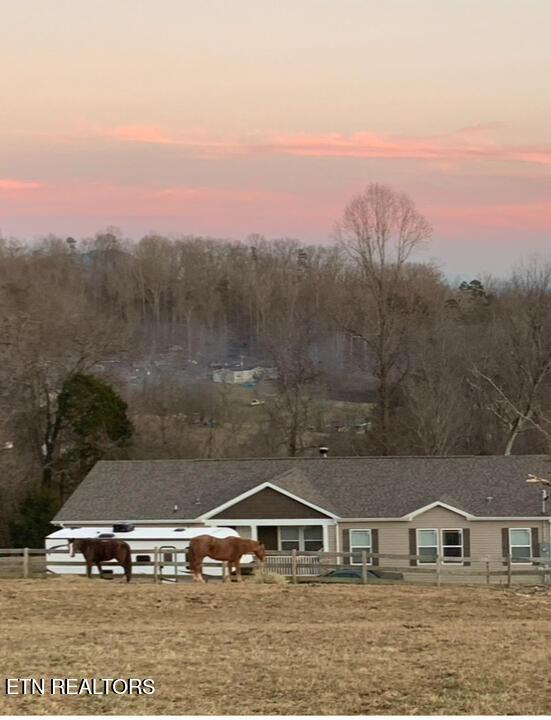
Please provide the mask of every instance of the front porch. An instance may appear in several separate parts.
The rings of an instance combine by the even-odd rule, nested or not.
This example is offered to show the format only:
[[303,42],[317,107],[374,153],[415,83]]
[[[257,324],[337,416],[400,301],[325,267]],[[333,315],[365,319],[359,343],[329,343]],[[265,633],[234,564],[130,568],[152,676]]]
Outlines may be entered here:
[[[326,552],[330,551],[329,528],[334,525],[334,521],[274,519],[267,519],[263,520],[232,520],[224,522],[224,526],[235,529],[241,537],[253,539],[263,543],[267,551],[291,552],[294,550],[298,552]],[[206,524],[216,524],[211,521]],[[221,524],[218,520],[217,525]]]

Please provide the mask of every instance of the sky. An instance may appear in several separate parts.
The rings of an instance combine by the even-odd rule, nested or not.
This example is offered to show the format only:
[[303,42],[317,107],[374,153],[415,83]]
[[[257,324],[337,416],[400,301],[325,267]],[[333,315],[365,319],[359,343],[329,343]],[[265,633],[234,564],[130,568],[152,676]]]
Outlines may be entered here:
[[382,182],[409,194],[434,228],[432,240],[418,259],[438,262],[448,275],[506,274],[519,259],[551,251],[551,56],[549,44],[550,0],[184,0],[0,0],[0,230],[3,236],[30,239],[50,233],[83,237],[112,225],[134,239],[148,232],[206,235],[244,240],[251,232],[327,245],[347,202],[371,182]]

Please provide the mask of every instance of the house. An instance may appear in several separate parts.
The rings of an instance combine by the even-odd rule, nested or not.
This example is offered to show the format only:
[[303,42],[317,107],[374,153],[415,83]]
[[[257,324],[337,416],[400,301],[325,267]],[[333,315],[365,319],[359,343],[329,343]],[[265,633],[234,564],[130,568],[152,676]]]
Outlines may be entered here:
[[[338,457],[113,461],[99,461],[52,521],[59,526],[108,526],[123,520],[141,527],[223,526],[235,528],[241,535],[263,541],[268,550],[296,551],[357,552],[352,561],[360,563],[361,551],[421,556],[419,563],[434,564],[436,555],[456,566],[470,566],[470,558],[500,561],[510,553],[513,562],[526,563],[549,552],[551,513],[539,487],[525,482],[530,472],[544,477],[551,475],[551,460],[546,456],[514,456],[400,457]],[[418,563],[411,559],[393,562],[398,566]]]
[[212,380],[217,383],[242,384],[258,381],[264,379],[272,380],[277,379],[277,371],[275,368],[255,367],[250,368],[237,368],[233,369],[221,368],[213,371],[212,376]]
[[277,380],[279,377],[279,373],[276,367],[260,367],[257,368],[260,379],[267,380]]
[[242,384],[250,382],[254,382],[257,378],[257,368],[244,368],[232,369],[222,368],[214,371],[212,374],[212,380],[217,383],[238,384]]

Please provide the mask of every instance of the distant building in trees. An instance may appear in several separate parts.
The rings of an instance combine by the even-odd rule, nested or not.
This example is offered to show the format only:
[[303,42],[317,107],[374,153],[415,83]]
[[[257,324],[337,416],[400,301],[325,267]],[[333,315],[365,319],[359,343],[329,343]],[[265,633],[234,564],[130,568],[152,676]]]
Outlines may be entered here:
[[245,384],[251,382],[256,382],[265,379],[270,379],[272,380],[277,378],[277,370],[274,368],[255,367],[251,368],[239,368],[233,369],[223,368],[212,371],[212,380],[217,383],[236,384]]

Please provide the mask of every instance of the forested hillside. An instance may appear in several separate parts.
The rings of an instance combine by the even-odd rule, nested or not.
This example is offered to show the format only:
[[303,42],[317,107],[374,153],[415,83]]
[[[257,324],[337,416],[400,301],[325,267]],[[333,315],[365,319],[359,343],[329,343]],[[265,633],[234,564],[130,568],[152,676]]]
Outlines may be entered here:
[[[407,198],[375,184],[349,203],[336,229],[333,246],[305,246],[295,240],[268,240],[253,234],[244,243],[189,236],[167,237],[151,234],[134,243],[113,228],[87,239],[48,237],[34,243],[0,239],[1,386],[0,433],[1,520],[11,518],[29,492],[45,491],[58,498],[68,495],[97,458],[228,456],[316,454],[318,444],[327,444],[331,454],[486,454],[546,452],[551,434],[551,264],[529,260],[506,278],[476,278],[452,287],[438,268],[422,260],[432,229]],[[275,368],[273,377],[247,388],[212,382],[213,368],[255,366]]]

